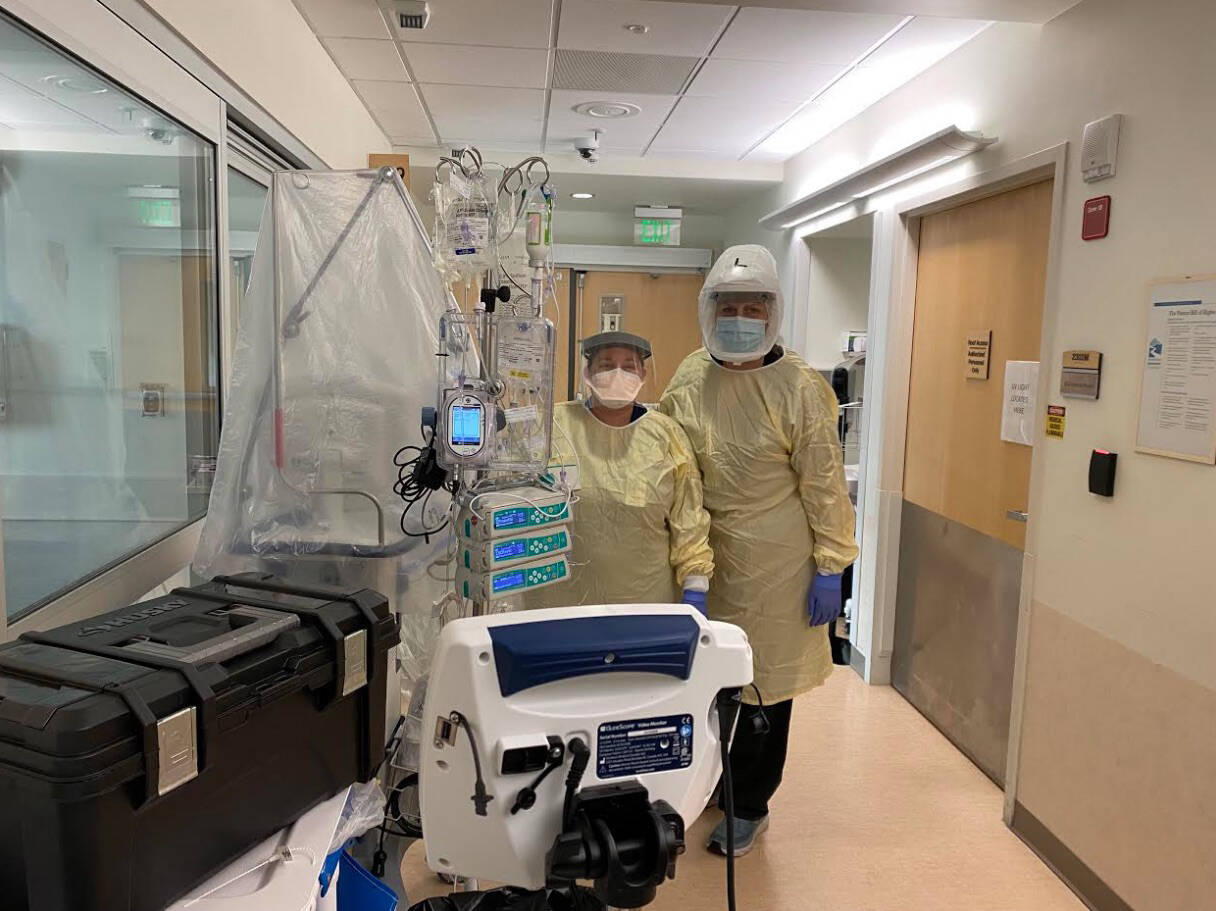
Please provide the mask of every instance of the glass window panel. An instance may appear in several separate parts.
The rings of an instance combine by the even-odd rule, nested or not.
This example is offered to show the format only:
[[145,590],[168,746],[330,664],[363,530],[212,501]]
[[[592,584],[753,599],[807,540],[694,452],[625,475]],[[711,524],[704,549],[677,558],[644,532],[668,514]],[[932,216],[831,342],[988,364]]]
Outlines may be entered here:
[[235,168],[228,168],[228,220],[230,263],[229,277],[233,304],[233,314],[239,324],[252,265],[253,256],[268,188]]
[[0,16],[0,501],[7,613],[15,619],[204,514],[218,439],[218,374],[213,145],[7,18]]

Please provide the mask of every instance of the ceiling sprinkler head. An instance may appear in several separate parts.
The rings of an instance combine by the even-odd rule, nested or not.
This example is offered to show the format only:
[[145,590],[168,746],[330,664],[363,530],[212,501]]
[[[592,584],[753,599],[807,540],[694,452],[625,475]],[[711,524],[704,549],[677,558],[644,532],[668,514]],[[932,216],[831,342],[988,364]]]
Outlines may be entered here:
[[627,31],[635,35],[643,35],[649,32],[650,28],[646,25],[638,23],[628,23],[622,26]]

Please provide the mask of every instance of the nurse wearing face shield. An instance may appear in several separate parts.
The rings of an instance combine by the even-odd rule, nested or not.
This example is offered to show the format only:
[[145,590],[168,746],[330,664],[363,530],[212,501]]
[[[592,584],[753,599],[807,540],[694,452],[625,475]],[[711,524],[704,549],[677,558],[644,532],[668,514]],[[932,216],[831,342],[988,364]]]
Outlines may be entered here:
[[[727,249],[710,271],[698,301],[704,347],[682,362],[659,405],[685,429],[700,466],[717,572],[707,606],[710,618],[737,624],[747,632],[753,649],[755,685],[766,706],[767,732],[757,729],[758,708],[744,705],[730,756],[735,796],[735,854],[747,853],[768,824],[769,801],[782,779],[793,698],[824,683],[832,667],[827,625],[841,613],[841,572],[856,559],[855,516],[843,470],[835,397],[826,381],[795,354],[777,344],[784,306],[774,259],[765,247],[745,245]],[[713,833],[709,848],[725,854],[725,823]],[[744,702],[757,702],[749,690]]]
[[709,517],[703,506],[699,471],[686,435],[674,420],[636,402],[644,383],[652,347],[644,338],[624,332],[605,332],[583,340],[585,402],[560,403],[554,408],[553,457],[556,463],[578,466],[578,502],[575,508],[571,581],[539,589],[524,598],[527,608],[585,604],[688,603],[703,611],[714,564],[708,541]]

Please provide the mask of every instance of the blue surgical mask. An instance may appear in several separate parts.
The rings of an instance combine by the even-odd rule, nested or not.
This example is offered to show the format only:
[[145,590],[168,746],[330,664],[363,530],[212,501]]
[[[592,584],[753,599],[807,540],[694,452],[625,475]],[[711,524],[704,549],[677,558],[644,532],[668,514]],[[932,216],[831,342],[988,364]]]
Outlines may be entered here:
[[716,321],[716,338],[719,346],[725,354],[747,354],[759,351],[762,348],[767,330],[766,320],[743,317],[719,317]]

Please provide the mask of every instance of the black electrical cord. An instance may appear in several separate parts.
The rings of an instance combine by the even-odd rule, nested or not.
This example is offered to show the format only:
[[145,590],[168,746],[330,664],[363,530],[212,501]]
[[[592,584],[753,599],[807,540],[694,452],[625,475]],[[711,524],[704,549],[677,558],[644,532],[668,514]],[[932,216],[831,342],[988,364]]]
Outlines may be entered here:
[[[392,489],[405,505],[400,516],[399,524],[402,534],[408,537],[425,539],[428,543],[431,536],[444,530],[449,524],[450,516],[445,514],[443,522],[432,528],[425,527],[426,511],[431,495],[439,488],[455,495],[457,482],[436,464],[433,439],[425,446],[406,445],[402,447],[394,454],[393,461],[398,468],[398,477]],[[412,508],[420,502],[423,515],[421,532],[407,529],[407,518]],[[414,454],[407,459],[409,453]]]
[[475,768],[475,780],[474,793],[471,798],[477,815],[484,817],[488,815],[488,804],[495,798],[488,794],[483,776],[480,756],[474,736],[467,718],[458,711],[452,711],[449,716],[451,721],[464,729],[470,746]]
[[559,738],[550,738],[550,753],[545,767],[537,777],[528,785],[521,789],[510,811],[511,815],[515,815],[522,810],[529,810],[535,805],[538,788],[549,775],[564,763],[565,749]]
[[590,761],[590,750],[587,744],[580,738],[574,736],[567,745],[567,750],[572,757],[571,767],[566,779],[562,818],[563,822],[563,831],[570,830],[573,820],[573,800]]
[[749,684],[755,696],[758,706],[758,723],[756,726],[756,732],[760,734],[767,734],[771,731],[771,726],[764,701],[758,688],[754,683]]
[[735,858],[734,805],[733,782],[730,761],[731,732],[739,711],[739,690],[723,690],[718,694],[719,733],[722,767],[722,788],[726,828],[726,880],[728,911],[736,911],[735,878]]

